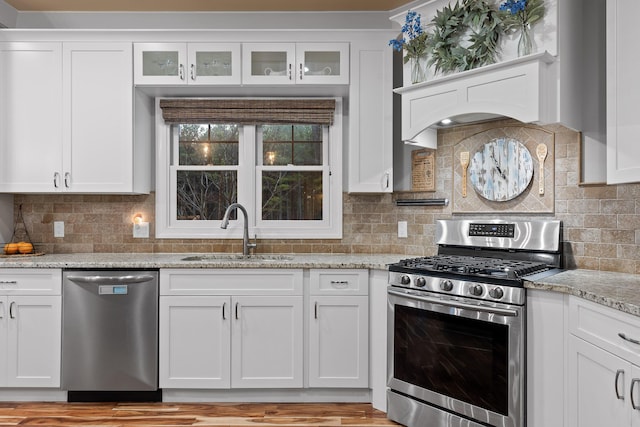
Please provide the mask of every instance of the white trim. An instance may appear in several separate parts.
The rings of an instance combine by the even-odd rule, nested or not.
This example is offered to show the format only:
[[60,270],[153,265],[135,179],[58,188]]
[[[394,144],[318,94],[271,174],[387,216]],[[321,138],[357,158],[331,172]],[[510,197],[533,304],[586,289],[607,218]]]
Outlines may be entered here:
[[[209,170],[229,170],[236,169],[238,173],[238,202],[245,206],[249,214],[249,234],[261,238],[294,238],[317,239],[342,237],[342,167],[341,163],[342,141],[342,120],[343,104],[341,98],[335,98],[336,104],[334,124],[323,134],[329,143],[323,145],[323,165],[313,166],[303,166],[275,167],[261,165],[261,157],[257,155],[258,147],[248,141],[256,141],[255,126],[243,126],[240,131],[239,162],[238,166],[212,167],[204,167]],[[257,218],[261,204],[261,192],[257,192],[261,170],[275,170],[308,171],[315,170],[323,172],[323,211],[324,219],[320,221],[263,221]],[[220,228],[221,221],[177,221],[172,218],[172,212],[176,211],[176,194],[170,189],[175,189],[175,174],[170,172],[171,148],[171,126],[164,123],[159,105],[160,98],[156,98],[156,105],[156,238],[200,239],[215,238],[242,238],[243,217],[239,215],[238,220],[230,221],[228,228],[224,230]]]

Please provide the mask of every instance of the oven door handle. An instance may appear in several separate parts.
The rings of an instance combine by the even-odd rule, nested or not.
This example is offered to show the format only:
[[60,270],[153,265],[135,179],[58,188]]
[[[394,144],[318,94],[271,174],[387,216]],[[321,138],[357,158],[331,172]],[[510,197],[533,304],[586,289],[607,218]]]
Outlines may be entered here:
[[466,309],[508,316],[517,317],[519,313],[515,310],[514,310],[470,304],[462,302],[422,296],[389,289],[388,293],[395,296],[408,298],[423,302],[440,304],[456,308]]

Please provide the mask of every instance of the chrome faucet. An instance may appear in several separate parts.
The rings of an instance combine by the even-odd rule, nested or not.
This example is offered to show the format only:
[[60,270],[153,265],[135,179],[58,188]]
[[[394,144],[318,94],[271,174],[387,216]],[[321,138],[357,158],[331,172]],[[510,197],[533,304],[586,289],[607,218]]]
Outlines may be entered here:
[[223,229],[227,229],[229,221],[229,217],[232,210],[236,208],[241,211],[244,217],[243,234],[243,255],[249,255],[249,250],[257,248],[257,242],[249,243],[248,226],[248,215],[246,209],[239,203],[233,203],[228,206],[224,214],[220,227]]

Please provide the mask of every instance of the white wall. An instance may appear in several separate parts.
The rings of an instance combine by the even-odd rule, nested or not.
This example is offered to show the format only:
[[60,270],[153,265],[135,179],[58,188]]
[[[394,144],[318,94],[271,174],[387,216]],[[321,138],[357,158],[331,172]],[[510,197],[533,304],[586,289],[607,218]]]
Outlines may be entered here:
[[15,8],[7,4],[4,0],[0,0],[0,27],[4,26],[5,27],[12,28],[16,26],[17,18],[18,14]]
[[99,12],[19,12],[16,28],[28,28],[105,29],[273,29],[389,29],[392,25],[388,17],[388,12]]
[[13,231],[13,195],[4,194],[0,194],[0,243],[7,242],[11,239]]

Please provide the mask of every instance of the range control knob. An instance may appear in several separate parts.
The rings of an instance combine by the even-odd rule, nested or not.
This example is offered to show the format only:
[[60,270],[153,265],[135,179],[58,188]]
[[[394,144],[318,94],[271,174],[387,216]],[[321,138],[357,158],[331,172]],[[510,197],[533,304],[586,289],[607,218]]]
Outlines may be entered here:
[[423,277],[418,277],[415,282],[417,287],[421,287],[421,288],[425,286],[426,284],[426,279]]
[[497,287],[495,288],[494,288],[489,291],[489,295],[493,298],[497,299],[501,299],[504,295],[504,292],[502,288],[498,287]]
[[444,280],[440,282],[440,289],[444,290],[445,291],[451,291],[453,288],[453,283],[449,280]]
[[469,286],[469,293],[475,296],[481,296],[483,293],[483,289],[482,285],[478,284],[477,284]]
[[401,275],[400,282],[401,284],[406,285],[410,284],[411,280],[409,276],[407,275],[403,275],[402,277]]

